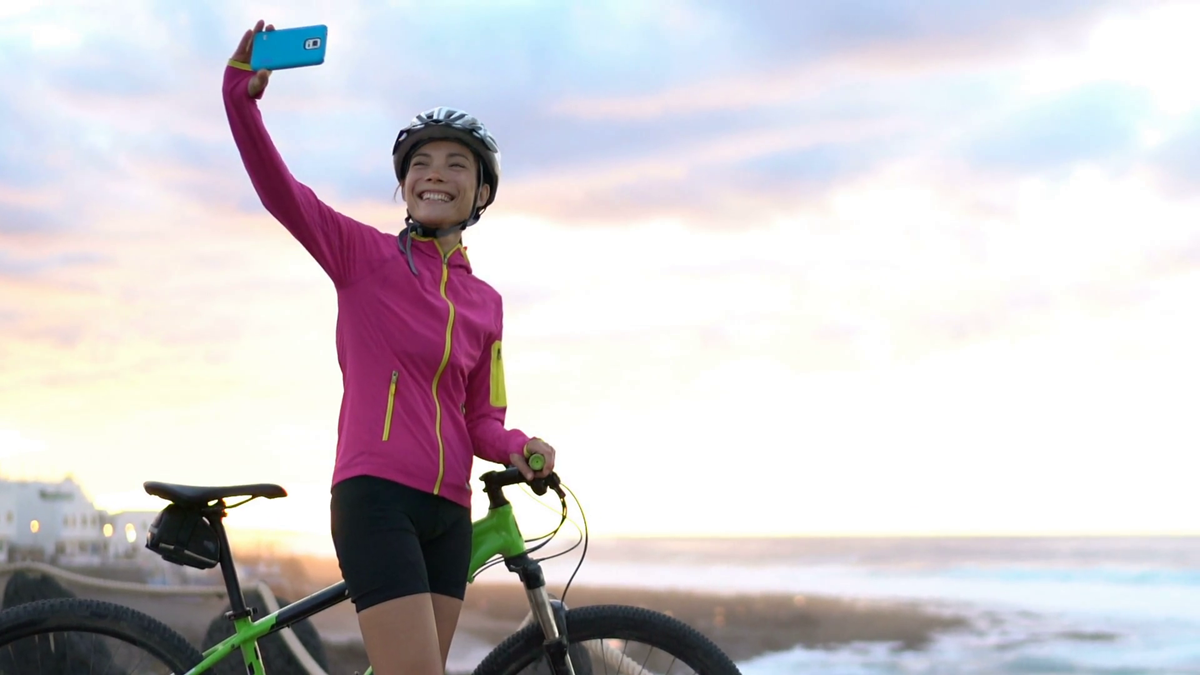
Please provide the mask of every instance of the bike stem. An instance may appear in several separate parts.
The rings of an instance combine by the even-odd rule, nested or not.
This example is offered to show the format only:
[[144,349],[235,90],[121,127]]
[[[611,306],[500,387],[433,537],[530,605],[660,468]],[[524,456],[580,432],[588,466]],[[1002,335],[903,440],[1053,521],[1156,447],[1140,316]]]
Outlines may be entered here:
[[[515,556],[505,557],[505,565],[509,571],[517,574],[524,586],[531,609],[544,635],[544,647],[550,659],[551,668],[554,675],[576,675],[568,657],[568,641],[566,637],[565,609],[561,602],[551,600],[545,588],[545,577],[540,565],[525,552]],[[488,473],[481,477],[485,485],[485,492],[489,501],[489,510],[508,506],[509,502],[503,493],[503,487],[525,481],[517,469],[510,467],[502,471]],[[557,476],[553,474],[532,481],[531,486],[536,494],[544,494],[549,488],[562,495]]]

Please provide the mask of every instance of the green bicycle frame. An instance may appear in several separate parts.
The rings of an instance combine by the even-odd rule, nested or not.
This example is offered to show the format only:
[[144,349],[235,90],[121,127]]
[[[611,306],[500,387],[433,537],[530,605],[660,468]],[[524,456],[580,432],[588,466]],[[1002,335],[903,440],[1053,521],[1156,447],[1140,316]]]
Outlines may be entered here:
[[[204,651],[202,661],[183,675],[201,675],[236,651],[240,651],[249,675],[267,675],[257,645],[258,640],[348,599],[344,580],[255,620],[249,617],[234,618],[235,634]],[[482,566],[497,555],[507,558],[519,556],[527,551],[510,504],[491,507],[486,515],[473,523],[472,551],[467,582],[473,582]],[[364,675],[372,675],[373,669],[369,667]]]
[[518,556],[526,552],[525,542],[518,526],[510,503],[489,509],[486,515],[473,523],[472,552],[467,581],[473,582],[481,567],[498,554],[506,559]]

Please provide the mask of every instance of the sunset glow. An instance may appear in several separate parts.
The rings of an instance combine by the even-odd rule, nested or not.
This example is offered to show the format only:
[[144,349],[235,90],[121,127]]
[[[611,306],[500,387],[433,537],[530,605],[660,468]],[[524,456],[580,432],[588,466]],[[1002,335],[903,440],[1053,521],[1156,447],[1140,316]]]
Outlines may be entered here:
[[[1034,534],[1195,533],[1195,382],[1200,379],[1200,160],[1200,44],[1193,37],[1200,11],[1193,3],[993,3],[975,8],[949,1],[879,4],[869,15],[841,3],[765,3],[754,13],[726,3],[453,3],[442,13],[413,3],[290,3],[264,18],[280,26],[329,24],[329,58],[323,66],[276,73],[260,108],[292,172],[337,209],[391,233],[403,226],[388,154],[396,130],[423,107],[455,104],[483,118],[501,143],[505,169],[495,206],[465,235],[475,273],[503,292],[509,424],[549,440],[597,535]],[[329,493],[341,384],[334,346],[335,292],[319,266],[258,203],[230,137],[220,99],[221,68],[243,31],[259,18],[231,0],[192,6],[141,1],[116,5],[17,3],[0,10],[0,57],[22,73],[0,81],[0,330],[0,477],[56,480],[72,474],[104,510],[161,508],[141,482],[281,483],[291,496],[240,508],[233,529],[290,531],[327,544]],[[451,49],[434,37],[451,25],[460,35]],[[531,524],[554,515],[524,502]]]

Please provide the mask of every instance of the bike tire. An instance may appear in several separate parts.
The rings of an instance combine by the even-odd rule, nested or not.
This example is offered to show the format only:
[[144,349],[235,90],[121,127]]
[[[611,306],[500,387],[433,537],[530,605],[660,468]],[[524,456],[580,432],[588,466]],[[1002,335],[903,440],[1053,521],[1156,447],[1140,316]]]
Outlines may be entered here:
[[[565,614],[570,653],[574,654],[576,645],[585,641],[612,638],[635,641],[666,652],[702,675],[740,675],[738,668],[711,640],[690,626],[670,616],[642,608],[616,605],[596,605],[567,610]],[[544,637],[539,625],[535,622],[513,634],[489,653],[475,670],[473,675],[518,675],[535,664],[545,653],[543,645]],[[577,675],[585,674],[576,666]]]
[[178,673],[184,673],[203,660],[202,654],[180,634],[159,620],[127,607],[107,602],[80,598],[60,598],[29,602],[0,611],[0,648],[22,639],[49,633],[89,633],[102,635],[123,641],[147,652]]

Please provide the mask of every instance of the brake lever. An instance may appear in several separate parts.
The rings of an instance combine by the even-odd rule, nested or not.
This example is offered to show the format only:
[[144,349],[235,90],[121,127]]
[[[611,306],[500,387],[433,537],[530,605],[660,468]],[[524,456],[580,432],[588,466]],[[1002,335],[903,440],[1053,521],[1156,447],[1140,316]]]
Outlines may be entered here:
[[532,490],[538,496],[544,496],[549,488],[561,496],[562,492],[559,488],[560,482],[557,474],[552,472],[549,476],[541,478],[535,478],[530,484]]

